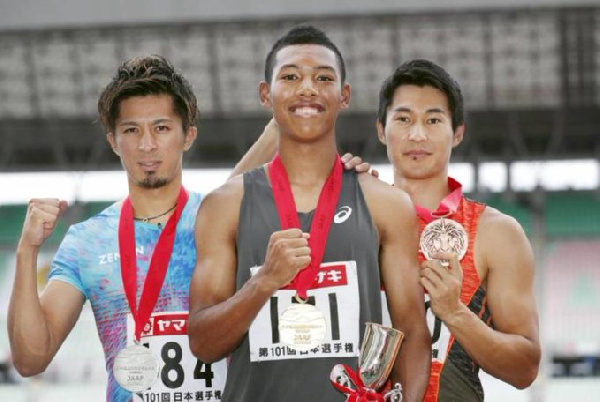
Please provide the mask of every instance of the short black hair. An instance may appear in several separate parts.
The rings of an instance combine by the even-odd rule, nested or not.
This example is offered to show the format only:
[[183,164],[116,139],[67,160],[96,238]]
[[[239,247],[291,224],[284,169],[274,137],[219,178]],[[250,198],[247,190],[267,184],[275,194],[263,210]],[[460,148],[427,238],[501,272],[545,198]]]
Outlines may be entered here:
[[335,54],[339,64],[341,76],[341,82],[345,83],[346,73],[345,63],[338,48],[323,31],[309,24],[301,24],[294,27],[276,41],[267,56],[265,62],[265,82],[270,83],[273,76],[273,70],[277,53],[283,48],[292,45],[297,45],[310,44],[321,45],[333,51]]
[[140,96],[168,95],[172,97],[176,114],[182,119],[184,134],[190,126],[196,126],[198,113],[196,97],[189,82],[179,73],[167,59],[159,55],[149,55],[147,56],[135,57],[124,62],[119,68],[113,78],[100,95],[98,102],[98,110],[101,122],[108,132],[114,131],[115,122],[119,117],[121,101],[131,97]]
[[383,83],[379,95],[379,101],[378,120],[384,128],[385,127],[387,116],[387,109],[392,104],[394,95],[397,88],[403,85],[429,86],[438,89],[446,94],[452,119],[452,126],[454,130],[464,123],[464,109],[462,91],[457,81],[453,79],[445,69],[429,60],[421,59],[415,59],[404,63],[397,68]]

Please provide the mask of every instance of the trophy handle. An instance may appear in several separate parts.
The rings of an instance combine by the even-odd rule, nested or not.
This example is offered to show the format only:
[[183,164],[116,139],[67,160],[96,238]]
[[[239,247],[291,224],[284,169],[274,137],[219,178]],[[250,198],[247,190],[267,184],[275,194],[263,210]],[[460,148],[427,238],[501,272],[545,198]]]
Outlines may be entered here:
[[387,402],[402,402],[403,398],[402,391],[402,387],[400,383],[396,383],[393,388],[384,395],[384,400]]
[[338,384],[343,387],[353,390],[357,390],[361,387],[353,380],[352,375],[347,371],[343,364],[336,364],[332,370],[330,374],[330,381],[333,383]]

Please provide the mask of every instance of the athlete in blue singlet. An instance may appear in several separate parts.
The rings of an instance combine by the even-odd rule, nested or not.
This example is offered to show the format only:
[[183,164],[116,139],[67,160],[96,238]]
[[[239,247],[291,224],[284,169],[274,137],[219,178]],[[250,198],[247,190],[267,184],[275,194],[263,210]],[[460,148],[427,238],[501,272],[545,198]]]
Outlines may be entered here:
[[[117,202],[99,214],[70,228],[53,262],[49,283],[40,297],[37,292],[37,256],[42,245],[52,232],[67,202],[56,199],[31,199],[17,251],[17,267],[8,318],[9,335],[15,366],[22,376],[37,375],[45,370],[74,326],[87,299],[91,302],[105,354],[108,377],[107,401],[219,400],[227,371],[224,360],[207,366],[192,356],[188,348],[187,327],[189,284],[196,260],[194,223],[201,196],[193,193],[182,202],[182,157],[196,139],[197,102],[189,83],[160,55],[132,59],[124,63],[100,96],[98,107],[101,121],[107,131],[107,139],[127,173],[129,192],[126,202]],[[158,366],[158,379],[141,393],[127,391],[116,382],[113,368],[116,355],[136,340],[154,352]],[[267,160],[260,152],[273,153],[267,137],[262,136],[236,167],[234,175]],[[156,290],[157,300],[146,303],[149,319],[138,318],[137,333],[130,300],[136,301],[136,313],[142,310],[142,291],[149,282]],[[154,254],[161,256],[164,281],[145,279]],[[120,224],[123,204],[128,205],[135,235],[125,236]],[[158,239],[161,233],[170,232],[168,220],[176,221],[180,215],[171,249]],[[130,253],[122,251],[121,235],[130,239]],[[124,271],[124,259],[133,269]],[[134,284],[127,293],[124,283]]]
[[[208,366],[188,354],[187,327],[188,297],[190,281],[195,265],[196,251],[194,236],[194,226],[197,209],[201,201],[201,195],[192,193],[178,224],[174,246],[167,274],[148,329],[143,332],[142,343],[147,344],[161,359],[162,369],[154,386],[133,400],[162,400],[164,394],[170,394],[170,400],[188,400],[200,393],[205,400],[219,399],[224,385],[226,369],[225,360]],[[117,353],[133,340],[133,326],[129,306],[123,290],[117,233],[122,202],[118,202],[86,221],[72,226],[63,241],[53,262],[49,279],[67,282],[82,292],[90,302],[97,322],[99,336],[104,349],[108,379],[108,399],[116,401],[129,400],[131,393],[119,386],[112,374],[113,361]],[[162,230],[158,225],[139,221],[135,223],[138,282],[143,282],[148,270],[150,260]],[[138,286],[138,300],[141,295],[142,286]],[[182,356],[181,360],[174,356]]]

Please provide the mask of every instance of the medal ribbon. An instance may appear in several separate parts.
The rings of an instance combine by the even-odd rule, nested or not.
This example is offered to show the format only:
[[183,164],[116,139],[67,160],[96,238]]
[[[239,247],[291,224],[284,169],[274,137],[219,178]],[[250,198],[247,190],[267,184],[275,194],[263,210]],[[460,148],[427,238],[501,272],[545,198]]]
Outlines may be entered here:
[[124,288],[130,309],[135,321],[135,340],[139,341],[144,328],[155,306],[165,277],[172,252],[174,246],[176,227],[189,196],[186,190],[182,186],[177,201],[177,207],[169,219],[165,228],[160,235],[159,239],[152,256],[150,266],[143,287],[138,310],[136,303],[137,289],[137,268],[136,245],[133,207],[129,197],[123,202],[119,224],[119,246],[121,262],[121,275]]
[[384,396],[371,389],[365,387],[363,382],[359,375],[347,365],[342,364],[352,382],[356,385],[357,389],[344,386],[332,380],[331,381],[333,386],[340,391],[348,396],[346,402],[366,402],[368,401],[385,402]]
[[[319,197],[316,211],[311,224],[309,244],[311,251],[311,264],[300,271],[291,283],[291,287],[295,288],[299,297],[306,299],[308,290],[316,277],[325,252],[327,239],[339,198],[341,193],[343,169],[340,157],[337,153],[332,172],[327,179],[322,189]],[[272,185],[274,200],[280,216],[282,229],[301,228],[294,198],[286,169],[279,154],[276,156],[268,166]]]
[[463,195],[462,184],[449,176],[448,181],[448,186],[451,191],[441,202],[436,210],[432,211],[424,207],[416,205],[416,209],[418,216],[422,218],[427,224],[438,218],[445,217],[455,213],[459,205]]

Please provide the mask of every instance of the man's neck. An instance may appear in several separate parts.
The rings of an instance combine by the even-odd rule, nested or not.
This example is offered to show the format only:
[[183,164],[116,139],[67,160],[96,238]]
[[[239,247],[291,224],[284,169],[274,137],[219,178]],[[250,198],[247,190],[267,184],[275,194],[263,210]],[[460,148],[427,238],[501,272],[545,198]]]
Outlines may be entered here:
[[322,141],[308,144],[296,143],[288,143],[281,141],[280,146],[278,150],[292,186],[303,186],[322,185],[331,172],[337,151],[335,141]]
[[414,179],[403,177],[395,170],[394,179],[394,185],[402,189],[408,193],[413,203],[422,207],[432,210],[436,210],[441,202],[450,192],[448,185],[448,173],[433,177],[422,179]]
[[306,144],[290,143],[280,142],[279,153],[286,169],[296,205],[297,212],[308,212],[316,208],[318,203],[318,199],[324,184],[328,177],[332,172],[333,166],[337,152],[335,141]]
[[130,192],[129,196],[134,210],[134,216],[139,219],[147,218],[159,215],[173,207],[177,200],[181,187],[181,180],[173,180],[172,182],[162,187],[150,189],[140,187],[130,183]]

